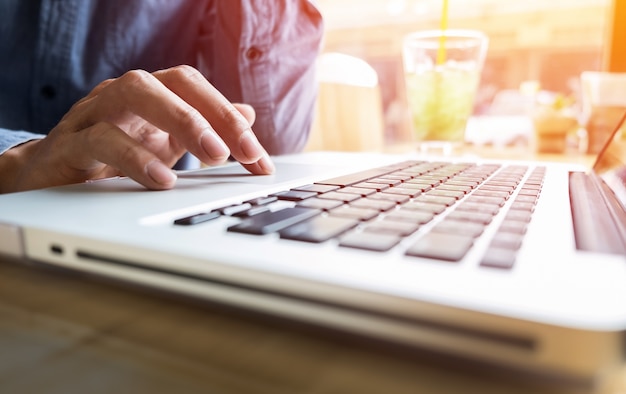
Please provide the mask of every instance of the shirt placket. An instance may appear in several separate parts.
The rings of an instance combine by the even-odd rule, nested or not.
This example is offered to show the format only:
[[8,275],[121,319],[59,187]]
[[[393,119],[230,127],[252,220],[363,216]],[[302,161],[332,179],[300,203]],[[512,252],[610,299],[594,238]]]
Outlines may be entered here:
[[[276,5],[268,1],[242,1],[242,13],[243,19],[240,46],[240,71],[243,101],[257,109],[257,122],[271,122],[273,98],[271,88],[271,62],[272,28]],[[263,128],[273,134],[274,124],[266,124]]]
[[31,90],[32,120],[33,130],[48,132],[51,125],[59,121],[59,117],[67,111],[71,96],[72,86],[71,74],[72,70],[72,47],[77,29],[78,14],[83,1],[79,0],[43,0],[41,3],[40,20],[35,62],[33,69],[33,81]]

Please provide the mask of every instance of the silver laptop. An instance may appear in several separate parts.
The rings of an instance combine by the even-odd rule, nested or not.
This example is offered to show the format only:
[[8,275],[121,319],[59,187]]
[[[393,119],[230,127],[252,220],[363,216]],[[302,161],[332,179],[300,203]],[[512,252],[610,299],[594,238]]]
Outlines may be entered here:
[[0,252],[20,260],[55,265],[263,312],[419,349],[424,349],[576,382],[591,383],[609,373],[624,360],[626,316],[626,134],[618,127],[593,169],[557,163],[519,162],[356,153],[323,152],[277,157],[275,176],[252,176],[236,163],[180,174],[175,190],[150,192],[129,179],[121,178],[0,196]]

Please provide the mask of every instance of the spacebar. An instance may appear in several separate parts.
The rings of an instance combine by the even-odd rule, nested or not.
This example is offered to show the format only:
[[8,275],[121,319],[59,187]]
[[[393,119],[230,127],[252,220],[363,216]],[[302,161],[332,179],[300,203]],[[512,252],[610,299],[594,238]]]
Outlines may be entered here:
[[371,179],[384,175],[394,171],[394,168],[385,167],[381,167],[358,172],[325,180],[316,182],[314,183],[319,184],[332,185],[345,187],[351,185]]
[[292,207],[276,211],[268,211],[251,217],[238,224],[229,227],[227,231],[260,235],[279,231],[287,227],[320,214],[321,210],[302,207]]

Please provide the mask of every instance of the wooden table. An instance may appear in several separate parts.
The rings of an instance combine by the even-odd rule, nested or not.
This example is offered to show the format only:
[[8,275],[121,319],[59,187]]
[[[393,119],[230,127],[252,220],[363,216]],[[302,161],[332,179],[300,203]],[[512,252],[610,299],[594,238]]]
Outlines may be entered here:
[[[195,301],[39,265],[30,265],[0,256],[0,393],[311,393],[481,393],[583,393],[589,390],[556,386],[550,383],[456,361],[448,358],[376,344],[357,338],[203,302]],[[595,392],[602,393],[626,393],[626,370]]]

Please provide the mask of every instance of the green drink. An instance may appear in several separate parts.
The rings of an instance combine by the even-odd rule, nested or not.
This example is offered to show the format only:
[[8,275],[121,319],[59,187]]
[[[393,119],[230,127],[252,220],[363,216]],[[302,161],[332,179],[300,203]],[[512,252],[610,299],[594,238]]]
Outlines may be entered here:
[[466,124],[473,111],[475,94],[479,79],[478,70],[467,70],[444,66],[418,73],[410,73],[405,76],[408,102],[411,115],[413,130],[418,141],[442,141],[456,143],[463,142]]
[[443,149],[446,154],[455,146],[463,143],[467,121],[472,114],[477,90],[488,43],[487,37],[482,32],[466,30],[433,30],[409,34],[404,40],[403,53],[408,107],[411,115],[413,131],[421,150],[427,150],[432,147]]

